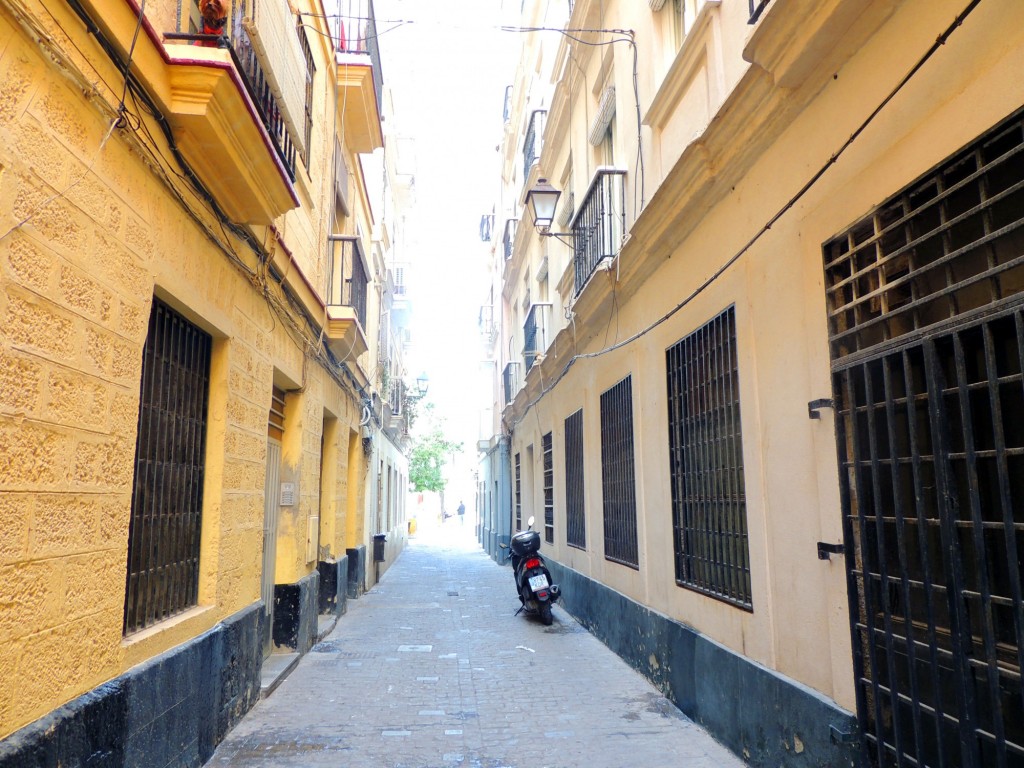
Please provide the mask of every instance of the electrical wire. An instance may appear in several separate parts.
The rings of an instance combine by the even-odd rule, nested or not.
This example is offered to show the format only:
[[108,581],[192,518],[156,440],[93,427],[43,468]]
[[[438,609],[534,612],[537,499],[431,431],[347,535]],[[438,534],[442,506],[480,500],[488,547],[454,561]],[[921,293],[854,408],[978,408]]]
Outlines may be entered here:
[[[124,60],[112,42],[92,19],[78,0],[68,0],[68,4],[100,46],[106,56],[122,74],[124,82],[114,127],[120,124],[138,138],[137,144],[147,159],[147,163],[163,180],[181,206],[213,243],[242,271],[244,276],[267,296],[272,315],[282,318],[288,334],[305,355],[318,351],[313,341],[315,322],[279,280],[275,281],[284,298],[279,297],[268,289],[272,282],[266,278],[274,273],[268,262],[268,254],[251,232],[230,220],[181,154],[169,124],[143,85],[131,71],[131,63],[142,20],[143,1],[128,58]],[[328,372],[342,387],[365,396],[365,392],[346,365],[339,365],[327,349],[317,355]],[[182,195],[172,178],[177,178],[194,194],[214,217],[225,240],[217,238],[200,215]],[[128,108],[126,100],[130,96],[139,112],[145,112],[156,122],[174,159],[172,164],[166,157],[142,117]],[[244,242],[256,257],[257,265],[262,265],[265,272],[254,271],[241,259],[230,244],[230,234]],[[305,320],[305,327],[297,321],[296,316]],[[24,221],[0,237],[6,237]],[[59,194],[65,194],[80,179]],[[109,83],[103,82],[114,93]]]
[[119,114],[124,108],[129,81],[128,77],[131,66],[138,37],[144,18],[146,4],[146,0],[141,0],[137,21],[128,53],[127,58],[124,64],[122,93],[119,102],[118,110]]
[[56,200],[65,196],[89,175],[115,129],[120,124],[120,117],[115,117],[112,121],[98,148],[86,168],[78,178],[60,191],[53,194],[33,208],[29,213],[0,236],[0,242],[30,221]]
[[643,337],[668,320],[689,304],[715,282],[759,241],[764,234],[800,201],[803,197],[827,172],[885,108],[946,42],[976,8],[982,0],[971,0],[965,8],[943,32],[913,66],[819,169],[811,177],[744,245],[692,291],[658,319],[621,341],[594,352],[573,354],[561,371],[534,399],[525,405],[522,415],[511,424],[513,430],[541,400],[561,382],[578,360],[597,358],[622,348]]

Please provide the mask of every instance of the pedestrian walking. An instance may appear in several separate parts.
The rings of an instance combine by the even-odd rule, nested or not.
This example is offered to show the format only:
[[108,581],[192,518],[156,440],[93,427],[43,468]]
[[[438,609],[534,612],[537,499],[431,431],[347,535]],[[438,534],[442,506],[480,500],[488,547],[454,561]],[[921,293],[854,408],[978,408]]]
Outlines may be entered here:
[[460,525],[464,525],[465,507],[461,499],[458,507],[457,511],[459,518]]

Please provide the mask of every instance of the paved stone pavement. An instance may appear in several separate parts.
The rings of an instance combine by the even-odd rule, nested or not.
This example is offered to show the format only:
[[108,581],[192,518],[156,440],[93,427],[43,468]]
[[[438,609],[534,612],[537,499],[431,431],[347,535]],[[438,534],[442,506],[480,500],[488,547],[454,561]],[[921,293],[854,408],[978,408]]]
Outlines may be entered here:
[[537,619],[514,615],[518,604],[510,569],[496,565],[471,539],[469,526],[424,533],[414,539],[376,587],[349,605],[333,633],[306,655],[279,688],[250,712],[220,746],[207,766],[281,767],[494,768],[620,768],[624,766],[702,768],[742,768],[743,763],[680,712],[652,686],[556,605],[554,625],[545,628]]

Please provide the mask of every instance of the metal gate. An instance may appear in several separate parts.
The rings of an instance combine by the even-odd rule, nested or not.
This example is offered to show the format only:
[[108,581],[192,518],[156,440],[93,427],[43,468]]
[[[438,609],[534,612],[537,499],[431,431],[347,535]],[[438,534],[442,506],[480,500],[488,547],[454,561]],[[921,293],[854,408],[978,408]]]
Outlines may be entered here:
[[1024,123],[1018,114],[879,207],[874,213],[825,246],[825,267],[858,713],[868,754],[873,765],[957,768],[1023,768],[1024,732],[1022,557],[1024,553]]
[[264,604],[264,613],[265,621],[263,643],[264,656],[269,655],[273,650],[272,635],[276,558],[276,542],[280,507],[282,442],[284,433],[285,392],[277,387],[272,387],[272,402],[268,417],[268,435],[264,498],[263,544],[261,598]]
[[263,547],[261,595],[264,605],[265,622],[263,644],[265,656],[271,651],[274,594],[275,580],[277,523],[279,512],[280,468],[282,451],[281,442],[268,438],[264,499]]

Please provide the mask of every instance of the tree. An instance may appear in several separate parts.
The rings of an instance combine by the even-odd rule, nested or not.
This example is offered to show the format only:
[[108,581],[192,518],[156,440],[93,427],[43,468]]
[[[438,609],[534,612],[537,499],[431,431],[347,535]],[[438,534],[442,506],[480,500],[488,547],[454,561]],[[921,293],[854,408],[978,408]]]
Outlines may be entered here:
[[[428,431],[423,435],[415,439],[410,458],[409,479],[415,492],[431,491],[443,493],[446,483],[443,470],[452,453],[462,450],[463,446],[448,439],[444,434],[440,423],[434,420]],[[428,410],[432,410],[432,405],[427,405]]]

